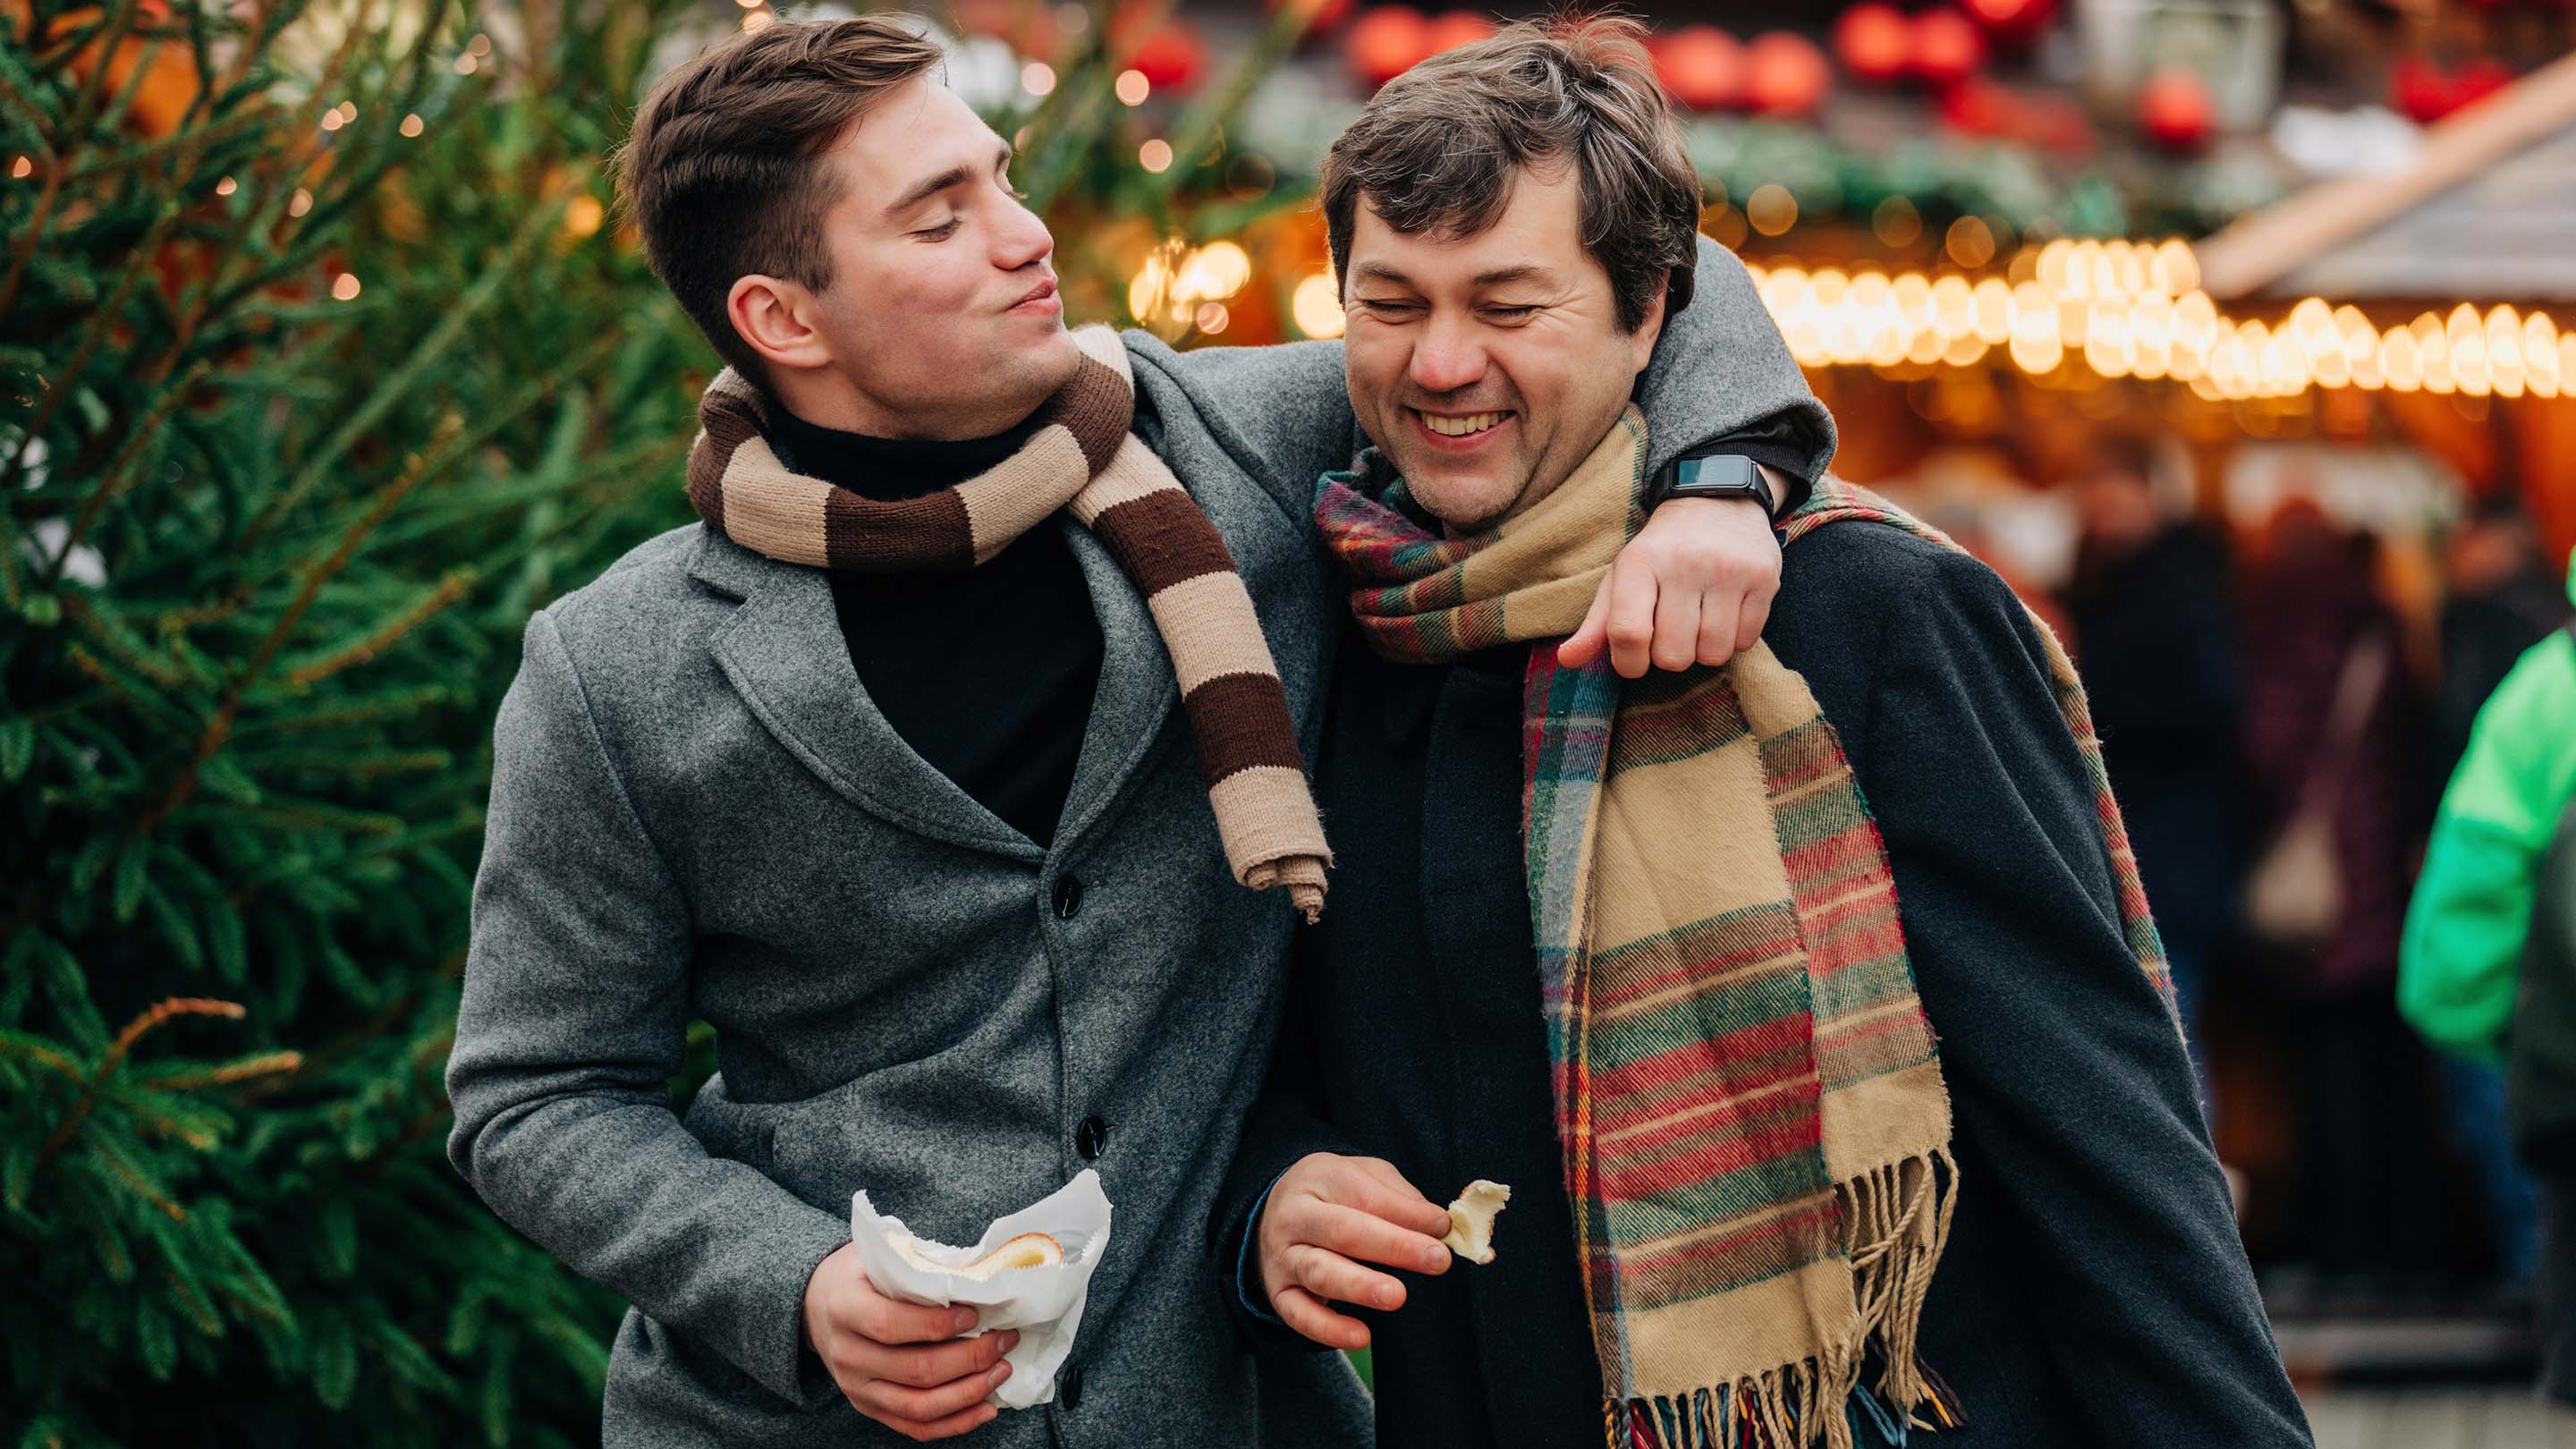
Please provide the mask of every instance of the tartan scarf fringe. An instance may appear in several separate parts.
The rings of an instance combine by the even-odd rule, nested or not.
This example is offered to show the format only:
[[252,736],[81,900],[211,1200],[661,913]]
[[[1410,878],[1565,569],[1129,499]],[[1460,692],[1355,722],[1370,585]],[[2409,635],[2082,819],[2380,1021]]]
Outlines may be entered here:
[[1071,334],[1083,357],[1073,377],[1040,408],[1037,427],[1017,451],[982,474],[923,497],[890,502],[873,499],[786,468],[767,440],[769,400],[739,372],[727,367],[707,386],[686,471],[687,496],[708,527],[746,548],[796,566],[870,574],[953,573],[987,562],[1020,536],[1064,510],[1099,539],[1144,601],[1173,663],[1227,863],[1238,882],[1255,890],[1284,887],[1308,924],[1320,919],[1330,858],[1283,685],[1248,593],[1220,533],[1164,463],[1131,434],[1135,393],[1123,342],[1107,327],[1084,327]]
[[[1797,1362],[1681,1394],[1605,1400],[1605,1426],[1608,1449],[1738,1449],[1749,1430],[1757,1443],[1783,1449],[1822,1443],[1826,1449],[1855,1449],[1854,1412],[1871,1420],[1886,1443],[1897,1443],[1905,1426],[1940,1428],[1962,1420],[1916,1355],[1923,1308],[1954,1219],[1957,1168],[1951,1153],[1944,1148],[1867,1171],[1837,1186],[1835,1196],[1844,1227],[1842,1249],[1851,1269],[1859,1316],[1848,1336]],[[1863,1383],[1872,1348],[1884,1365],[1874,1385]]]

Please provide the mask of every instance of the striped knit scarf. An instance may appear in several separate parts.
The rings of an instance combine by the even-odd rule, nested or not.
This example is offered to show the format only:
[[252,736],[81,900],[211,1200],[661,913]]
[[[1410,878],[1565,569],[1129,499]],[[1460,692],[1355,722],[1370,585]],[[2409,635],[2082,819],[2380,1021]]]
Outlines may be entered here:
[[1309,923],[1321,916],[1329,853],[1311,797],[1284,690],[1247,592],[1216,529],[1162,461],[1130,434],[1134,394],[1125,348],[1111,329],[1090,326],[1073,334],[1085,357],[1076,375],[1043,406],[1040,425],[1015,454],[977,477],[919,499],[884,503],[788,470],[765,439],[767,401],[757,387],[728,367],[708,386],[687,470],[687,495],[708,525],[744,547],[791,564],[864,573],[948,573],[980,565],[1064,507],[1101,540],[1147,605],[1174,665],[1228,862],[1238,882],[1258,890],[1284,885]]
[[[1612,1445],[1851,1444],[1862,1419],[1893,1443],[1905,1422],[1960,1423],[1959,1407],[1915,1359],[1920,1315],[1956,1202],[1949,1105],[1932,1034],[1915,992],[1885,851],[1834,733],[1802,679],[1759,644],[1727,665],[1622,684],[1603,662],[1575,670],[1532,648],[1525,708],[1525,864],[1552,1056],[1557,1121]],[[1316,511],[1328,542],[1358,581],[1351,604],[1375,650],[1394,661],[1428,662],[1571,634],[1614,555],[1642,521],[1644,422],[1632,407],[1570,479],[1530,510],[1479,536],[1445,540],[1414,523],[1382,454],[1323,480]],[[2133,948],[2161,987],[2162,961],[2071,667],[2049,641],[2060,701],[2094,775]],[[1785,529],[1790,540],[1830,521],[1868,519],[1941,538],[1875,497],[1829,478]]]

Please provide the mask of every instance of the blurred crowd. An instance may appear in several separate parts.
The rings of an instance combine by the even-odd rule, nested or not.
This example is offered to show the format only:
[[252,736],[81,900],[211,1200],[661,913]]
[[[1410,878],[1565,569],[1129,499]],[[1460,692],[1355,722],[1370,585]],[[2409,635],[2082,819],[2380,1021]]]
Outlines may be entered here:
[[[2438,823],[2465,806],[2444,800],[2500,683],[2576,614],[2568,578],[2509,499],[2478,502],[2438,537],[2439,592],[2393,588],[2384,538],[2303,490],[2286,491],[2256,516],[2210,522],[2172,475],[2189,466],[2154,439],[2106,439],[2063,497],[2077,525],[2071,566],[2050,601],[2079,661],[2174,971],[2216,1139],[2238,1188],[2245,1233],[2278,1315],[2526,1300],[2539,1269],[2540,1197],[2507,1124],[2507,1044],[2492,1004],[2473,1022],[2458,1021],[2459,959],[2499,945],[2493,880],[2417,888]],[[2521,759],[2502,767],[2542,776],[2515,786],[2528,808],[2563,812],[2565,769]],[[2561,738],[2576,765],[2576,717],[2518,722],[2516,740]],[[2510,1011],[2514,961],[2505,961],[2503,1008]]]

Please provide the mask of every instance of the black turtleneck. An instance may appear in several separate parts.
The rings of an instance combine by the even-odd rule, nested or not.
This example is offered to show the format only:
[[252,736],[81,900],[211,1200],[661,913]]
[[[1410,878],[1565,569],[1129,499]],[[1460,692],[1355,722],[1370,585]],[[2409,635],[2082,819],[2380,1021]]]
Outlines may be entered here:
[[[1070,790],[1102,663],[1104,644],[1085,579],[1063,529],[1051,520],[1031,529],[982,566],[950,576],[830,574],[839,621],[857,677],[891,726],[921,757],[1006,823],[1042,846],[1050,845]],[[1032,429],[1026,424],[994,437],[960,441],[887,440],[815,426],[779,408],[769,440],[788,467],[874,499],[896,501],[925,495],[979,474],[1016,451]]]

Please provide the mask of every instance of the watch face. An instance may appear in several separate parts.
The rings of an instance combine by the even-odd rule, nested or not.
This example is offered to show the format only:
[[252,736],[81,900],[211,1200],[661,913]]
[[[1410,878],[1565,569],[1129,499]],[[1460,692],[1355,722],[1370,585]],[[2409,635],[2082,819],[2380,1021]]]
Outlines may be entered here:
[[1757,477],[1753,460],[1742,455],[1714,455],[1679,460],[1676,466],[1675,482],[1677,486],[1750,491],[1756,486]]

